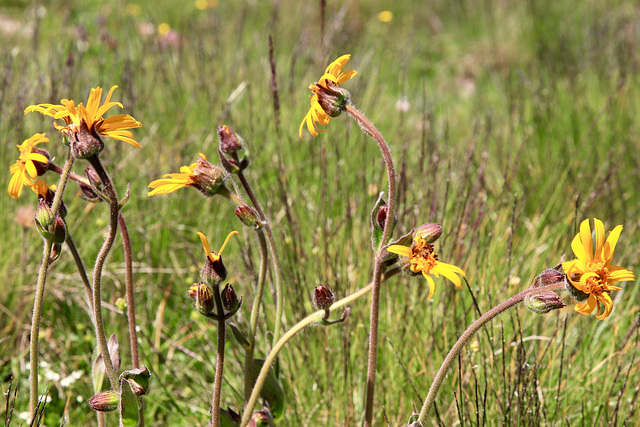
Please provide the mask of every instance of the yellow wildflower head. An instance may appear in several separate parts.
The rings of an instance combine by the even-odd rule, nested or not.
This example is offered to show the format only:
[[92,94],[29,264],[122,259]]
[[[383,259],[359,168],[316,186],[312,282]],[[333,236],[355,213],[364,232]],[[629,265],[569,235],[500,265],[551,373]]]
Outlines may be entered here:
[[416,234],[410,247],[399,245],[390,245],[386,251],[400,255],[406,259],[406,266],[412,274],[422,274],[429,284],[430,291],[428,299],[432,299],[435,291],[435,284],[431,276],[439,277],[441,274],[452,282],[459,290],[461,287],[461,280],[458,275],[465,277],[464,271],[459,267],[439,261],[432,244],[428,243],[418,234]]
[[34,147],[41,143],[50,141],[42,132],[41,134],[35,134],[16,147],[20,150],[20,155],[15,164],[10,167],[10,172],[12,176],[9,185],[8,192],[12,197],[17,198],[20,196],[23,186],[33,187],[36,183],[37,177],[42,175],[48,170],[49,156],[45,150],[40,150]]
[[306,123],[307,128],[311,135],[318,136],[318,130],[323,131],[316,124],[327,125],[330,121],[330,117],[336,117],[345,109],[350,97],[349,92],[339,87],[343,83],[356,75],[358,71],[350,70],[342,72],[343,68],[349,60],[351,55],[347,54],[340,57],[329,65],[322,76],[317,83],[309,86],[309,88],[313,93],[311,96],[310,109],[300,125],[299,132],[300,139],[302,136],[302,131]]
[[75,146],[78,157],[88,157],[96,154],[102,149],[100,137],[105,136],[126,142],[140,149],[140,144],[133,139],[133,134],[128,129],[142,127],[141,123],[128,114],[115,115],[105,119],[104,115],[110,109],[115,106],[123,108],[122,103],[110,101],[114,91],[118,86],[113,85],[109,91],[103,105],[100,105],[102,94],[102,88],[98,87],[91,90],[86,107],[81,103],[76,106],[75,101],[62,98],[61,104],[43,104],[31,105],[25,109],[25,114],[34,111],[65,121],[63,125],[53,122],[56,128],[71,140],[73,150]]
[[151,182],[147,187],[154,189],[148,193],[148,197],[160,194],[167,194],[185,187],[194,187],[207,196],[211,196],[224,191],[224,183],[227,178],[225,171],[220,168],[215,166],[208,162],[205,154],[199,153],[200,158],[194,163],[189,166],[182,166],[179,173],[174,173],[166,174],[163,178]]
[[226,279],[227,271],[224,265],[223,265],[221,256],[222,252],[233,235],[238,234],[238,231],[232,231],[227,237],[220,250],[216,252],[211,250],[208,240],[204,234],[200,232],[197,233],[201,240],[204,251],[207,257],[205,264],[200,275],[203,282],[210,285],[217,285]]
[[635,280],[633,272],[620,266],[611,264],[615,248],[623,227],[619,225],[612,229],[605,241],[605,232],[603,223],[598,219],[594,218],[595,234],[596,240],[594,253],[592,234],[588,218],[580,224],[580,231],[573,240],[571,245],[576,259],[562,263],[563,270],[566,274],[571,286],[582,293],[582,298],[588,301],[576,305],[574,310],[585,315],[589,314],[597,307],[597,319],[602,320],[608,317],[612,312],[613,304],[609,294],[613,291],[622,289],[616,286],[614,282]]

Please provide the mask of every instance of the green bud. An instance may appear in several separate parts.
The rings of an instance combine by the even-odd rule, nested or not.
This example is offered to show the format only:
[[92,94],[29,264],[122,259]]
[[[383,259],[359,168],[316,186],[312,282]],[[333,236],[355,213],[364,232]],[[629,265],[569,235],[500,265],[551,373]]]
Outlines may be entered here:
[[261,220],[258,213],[255,209],[247,205],[237,206],[235,210],[235,215],[241,220],[243,224],[256,230],[263,228],[266,222]]
[[47,230],[51,224],[53,224],[54,217],[53,213],[51,209],[44,199],[39,198],[38,203],[38,207],[37,205],[35,220],[38,229],[42,234],[42,230]]
[[241,302],[238,297],[232,285],[228,283],[223,290],[221,294],[222,303],[226,310],[230,312],[236,312],[240,306]]
[[206,284],[202,283],[197,283],[192,285],[188,292],[189,297],[194,301],[194,308],[199,312],[205,315],[210,314],[213,310],[215,304],[214,303],[213,295],[211,290]]
[[525,305],[529,310],[539,314],[543,314],[558,309],[565,307],[566,305],[555,292],[549,291],[544,291],[534,294],[530,294],[525,297],[524,302]]
[[420,236],[425,242],[430,244],[434,242],[441,236],[443,229],[441,225],[434,223],[429,223],[419,226],[415,231],[415,235]]
[[95,411],[104,412],[109,412],[114,410],[118,408],[119,400],[118,394],[114,391],[106,391],[98,394],[90,398],[88,402],[91,409]]

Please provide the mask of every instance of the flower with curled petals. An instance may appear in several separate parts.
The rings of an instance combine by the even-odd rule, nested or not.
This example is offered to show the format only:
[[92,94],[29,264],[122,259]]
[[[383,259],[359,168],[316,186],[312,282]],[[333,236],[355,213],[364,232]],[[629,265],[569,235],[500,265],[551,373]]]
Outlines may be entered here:
[[312,92],[309,110],[302,122],[299,129],[299,135],[302,139],[302,132],[305,125],[312,136],[318,136],[318,131],[324,131],[317,126],[319,125],[327,125],[330,121],[331,117],[336,117],[345,109],[350,97],[350,93],[338,86],[354,77],[358,71],[350,70],[342,72],[343,68],[349,60],[351,55],[347,54],[340,57],[329,65],[322,76],[317,83],[309,86],[309,88]]
[[402,245],[390,245],[387,249],[388,252],[397,254],[407,259],[406,267],[414,274],[422,274],[429,284],[430,292],[428,298],[432,300],[435,290],[435,284],[431,276],[439,277],[440,274],[450,280],[459,290],[461,287],[461,280],[458,275],[465,277],[464,271],[455,265],[444,263],[438,260],[438,256],[435,252],[433,246],[425,241],[420,235],[416,235],[411,246],[407,247]]
[[622,289],[614,284],[619,281],[635,280],[634,273],[623,267],[611,264],[615,248],[623,227],[619,225],[610,231],[605,241],[605,232],[603,223],[598,219],[594,218],[595,236],[596,240],[594,253],[592,234],[588,218],[580,224],[580,232],[576,235],[571,244],[573,252],[577,258],[562,264],[563,269],[566,274],[571,286],[582,292],[588,298],[586,302],[577,304],[575,310],[584,315],[588,315],[597,307],[596,319],[603,320],[611,314],[613,307],[613,303],[609,295],[613,291]]
[[45,150],[38,150],[35,146],[41,143],[50,141],[42,132],[41,134],[35,134],[16,147],[20,150],[20,155],[15,164],[10,167],[11,178],[8,189],[9,194],[14,198],[18,198],[22,191],[23,186],[33,187],[36,183],[37,177],[45,173],[47,169],[49,160],[48,155]]
[[211,196],[223,190],[224,185],[227,175],[224,170],[209,163],[205,155],[199,152],[200,158],[194,163],[189,166],[182,166],[179,173],[173,173],[167,174],[162,178],[151,182],[148,187],[154,189],[148,193],[148,197],[160,194],[167,194],[185,187],[195,187],[206,196]]

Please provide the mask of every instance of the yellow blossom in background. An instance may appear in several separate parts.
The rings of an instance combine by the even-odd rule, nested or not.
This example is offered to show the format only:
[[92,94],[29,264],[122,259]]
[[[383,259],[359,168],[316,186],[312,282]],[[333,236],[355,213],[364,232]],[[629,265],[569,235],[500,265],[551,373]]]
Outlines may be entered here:
[[378,14],[378,20],[383,23],[387,23],[391,21],[393,18],[393,14],[392,12],[388,10],[384,10]]
[[141,15],[142,13],[142,9],[138,4],[134,3],[128,3],[125,9],[126,13],[132,16],[137,17]]
[[17,146],[20,151],[20,155],[15,164],[10,167],[10,172],[12,176],[9,184],[8,191],[11,196],[15,198],[19,197],[22,191],[24,185],[31,187],[35,185],[38,174],[38,171],[35,162],[45,165],[47,165],[49,161],[45,155],[34,152],[34,147],[39,144],[45,142],[50,142],[44,133],[40,134],[35,134],[26,140],[21,144]]
[[401,245],[390,245],[387,249],[388,252],[400,255],[409,259],[409,264],[411,272],[416,273],[421,273],[427,281],[429,285],[430,291],[428,298],[432,300],[435,290],[435,284],[431,276],[439,277],[441,274],[452,282],[459,290],[461,287],[461,280],[458,275],[465,277],[464,271],[455,265],[444,263],[438,260],[438,256],[434,251],[433,245],[429,244],[421,236],[414,236],[412,247],[408,247]]
[[49,190],[55,191],[57,187],[55,184],[49,186],[44,179],[37,179],[34,185],[30,186],[31,189],[41,198],[46,199]]
[[354,77],[358,71],[350,70],[342,72],[343,68],[349,60],[351,55],[347,54],[340,57],[329,65],[322,76],[317,83],[309,86],[309,88],[313,93],[310,103],[311,105],[309,110],[302,122],[299,129],[299,135],[302,139],[302,132],[305,125],[312,136],[318,136],[318,130],[323,131],[316,124],[327,125],[330,121],[330,114],[327,113],[320,103],[320,97],[323,93],[336,93],[335,89],[345,82]]
[[228,196],[228,191],[224,185],[228,175],[224,170],[209,163],[205,155],[199,152],[200,158],[194,163],[189,166],[185,166],[181,167],[180,172],[167,174],[161,179],[156,180],[150,183],[148,187],[155,189],[147,194],[150,196],[161,194],[167,194],[185,187],[193,187],[197,189],[206,196],[212,196],[215,194],[220,194],[224,196]]
[[218,6],[218,0],[196,0],[195,3],[196,8],[200,10],[204,10],[208,9],[215,8]]
[[[197,161],[189,166],[182,166],[179,173],[172,173],[166,174],[160,179],[151,182],[147,187],[154,189],[150,192],[148,192],[148,196],[152,196],[160,194],[168,194],[182,188],[189,186],[197,186],[197,182],[195,180],[195,171],[198,165]],[[200,152],[200,157],[206,160],[206,156]]]
[[602,320],[606,318],[612,313],[613,303],[609,295],[613,290],[621,290],[621,287],[614,286],[615,282],[622,281],[635,280],[633,272],[620,266],[611,264],[615,248],[623,227],[619,225],[611,230],[605,242],[605,232],[603,223],[598,219],[594,218],[596,244],[595,253],[593,249],[593,240],[589,220],[584,220],[580,226],[580,231],[573,240],[571,246],[574,253],[577,258],[562,264],[563,269],[572,285],[577,289],[588,295],[587,302],[576,304],[575,311],[588,316],[597,306],[596,318]]
[[167,23],[161,23],[158,27],[158,34],[162,36],[164,36],[168,34],[171,30],[171,28],[169,24]]
[[129,129],[141,127],[141,123],[128,114],[117,115],[104,119],[103,115],[114,106],[123,107],[121,103],[110,101],[112,95],[117,86],[113,85],[110,90],[103,105],[99,106],[102,96],[102,89],[98,87],[91,90],[86,107],[81,103],[76,106],[74,100],[62,99],[60,105],[48,104],[31,105],[25,109],[25,113],[36,111],[46,115],[51,116],[55,119],[63,119],[65,123],[63,126],[54,121],[55,128],[70,137],[80,131],[83,120],[90,132],[95,131],[97,134],[126,142],[138,148],[142,147],[133,138],[133,133],[124,129]]

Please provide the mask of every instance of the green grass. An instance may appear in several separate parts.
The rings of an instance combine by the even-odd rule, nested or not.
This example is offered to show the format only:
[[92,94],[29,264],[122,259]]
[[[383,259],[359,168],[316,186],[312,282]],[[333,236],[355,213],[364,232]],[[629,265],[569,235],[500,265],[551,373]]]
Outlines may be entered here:
[[[142,150],[110,140],[102,157],[121,195],[130,181],[132,195],[125,212],[133,242],[136,296],[142,359],[153,375],[151,395],[147,398],[147,425],[205,425],[214,375],[216,326],[193,313],[186,291],[199,275],[188,251],[200,262],[200,244],[195,231],[203,231],[217,248],[230,230],[241,227],[228,202],[185,189],[168,196],[145,197],[148,182],[193,161],[199,151],[216,161],[217,125],[228,124],[244,137],[252,152],[248,175],[272,222],[284,270],[286,328],[311,312],[310,294],[317,283],[327,283],[340,298],[370,283],[373,265],[368,220],[378,192],[386,189],[386,173],[376,145],[346,117],[335,118],[321,137],[298,140],[298,126],[308,107],[308,85],[316,80],[329,62],[345,52],[353,55],[349,65],[360,73],[346,84],[355,105],[375,123],[391,146],[400,180],[398,234],[422,223],[439,221],[446,229],[437,246],[441,259],[464,267],[470,286],[459,291],[441,279],[431,302],[425,280],[398,276],[385,284],[382,291],[376,425],[402,425],[422,403],[435,372],[454,341],[479,314],[526,287],[544,269],[572,257],[570,243],[581,219],[598,216],[608,228],[625,225],[614,262],[638,271],[639,147],[638,11],[633,2],[531,2],[476,1],[397,2],[391,23],[378,23],[376,15],[391,2],[327,2],[325,44],[320,39],[319,2],[223,2],[208,11],[170,1],[142,4],[140,16],[127,15],[126,2],[104,4],[49,2],[37,25],[32,4],[18,0],[0,7],[0,13],[20,23],[24,32],[2,34],[0,80],[0,158],[7,168],[16,160],[16,145],[36,132],[47,131],[52,141],[48,147],[60,165],[65,152],[48,117],[22,113],[29,104],[85,99],[92,87],[120,85],[114,96],[144,127],[134,131]],[[519,307],[504,314],[474,338],[448,376],[437,399],[433,423],[475,425],[636,425],[639,288],[630,282],[614,296],[614,313],[604,321],[575,313],[567,296],[568,309],[540,316]],[[354,302],[347,324],[307,329],[288,344],[279,359],[289,404],[282,425],[358,425],[364,416],[369,300]],[[92,393],[89,371],[95,339],[83,299],[83,286],[66,251],[53,266],[46,290],[40,358],[64,378],[78,369],[86,375],[68,387],[42,379],[53,400],[47,406],[47,425],[59,425],[67,402],[67,425],[87,425],[96,419],[85,403]],[[27,409],[29,325],[41,248],[37,233],[14,223],[17,208],[35,204],[28,191],[17,201],[3,192],[0,222],[0,370],[4,392],[11,374],[20,385],[16,411]],[[107,206],[92,206],[77,198],[73,184],[64,197],[70,212],[67,222],[86,264],[92,266],[106,228]],[[246,327],[258,266],[258,248],[252,232],[245,230],[224,250],[231,281],[246,303],[237,322]],[[124,369],[130,364],[125,316],[113,306],[124,293],[122,244],[117,240],[106,268],[104,291],[106,330],[119,336]],[[238,410],[242,400],[242,351],[233,340],[228,343],[222,402]],[[178,46],[161,46],[155,34],[145,38],[138,35],[139,24],[164,22],[181,34]],[[277,134],[268,55],[268,34],[274,38],[281,129]],[[266,334],[273,326],[273,296],[267,291],[256,355],[266,354]],[[395,108],[402,96],[411,104],[405,113]],[[9,170],[0,176],[0,187],[8,188]],[[244,86],[232,103],[228,97]]]

